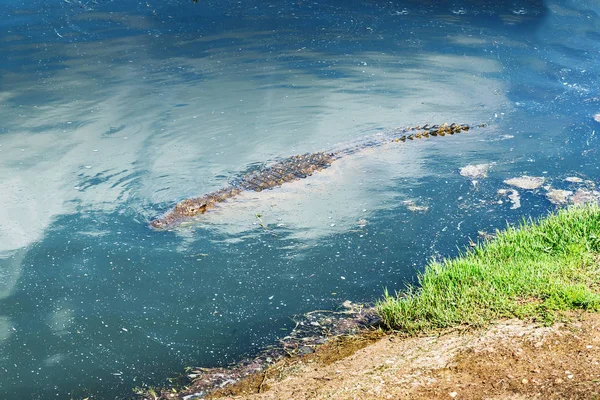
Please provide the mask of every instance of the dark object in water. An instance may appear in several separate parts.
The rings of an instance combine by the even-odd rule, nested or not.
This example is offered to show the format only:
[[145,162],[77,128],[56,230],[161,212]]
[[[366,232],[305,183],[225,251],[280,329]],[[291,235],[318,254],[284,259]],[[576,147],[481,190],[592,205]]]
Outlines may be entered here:
[[[372,305],[364,304],[358,304],[347,301],[343,305],[344,309],[337,311],[317,310],[293,318],[296,324],[290,333],[275,344],[266,347],[254,357],[244,359],[231,366],[207,368],[199,367],[187,370],[187,378],[180,381],[185,388],[179,392],[176,398],[180,399],[189,396],[193,398],[211,398],[211,394],[219,398],[223,395],[232,395],[238,390],[255,389],[254,384],[260,388],[264,380],[265,372],[279,361],[285,358],[294,357],[302,357],[313,352],[323,344],[330,343],[331,355],[327,356],[327,352],[320,352],[320,357],[331,360],[330,356],[339,357],[339,347],[335,345],[336,341],[355,337],[357,343],[368,341],[381,336],[375,328],[379,326],[381,319]],[[173,394],[169,388],[163,388],[160,399],[168,399]],[[263,380],[255,381],[254,376],[262,376]],[[351,347],[350,342],[345,342],[345,348]],[[152,398],[149,393],[145,393],[144,398]]]
[[[172,227],[188,219],[203,213],[212,208],[217,204],[236,196],[243,191],[260,191],[274,188],[283,184],[305,178],[328,167],[337,159],[357,152],[363,149],[383,145],[387,143],[426,138],[430,136],[445,136],[469,130],[472,126],[454,123],[450,125],[446,124],[429,126],[430,125],[412,127],[393,131],[381,136],[335,152],[322,152],[292,156],[262,169],[247,174],[237,181],[224,188],[197,198],[185,199],[176,204],[174,208],[161,217],[150,222],[150,226],[157,229],[164,229]],[[476,126],[481,127],[486,124]]]

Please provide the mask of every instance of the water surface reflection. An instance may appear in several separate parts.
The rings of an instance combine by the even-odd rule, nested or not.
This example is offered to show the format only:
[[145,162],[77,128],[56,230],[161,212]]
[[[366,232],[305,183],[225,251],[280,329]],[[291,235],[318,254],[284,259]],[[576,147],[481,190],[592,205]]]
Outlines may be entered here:
[[[2,3],[2,52],[8,60],[0,66],[0,358],[2,396],[41,398],[46,395],[108,398],[127,395],[135,385],[165,383],[164,378],[187,365],[228,363],[270,342],[290,328],[290,315],[351,300],[374,300],[385,286],[400,287],[431,257],[451,255],[479,230],[493,229],[526,215],[542,215],[551,205],[540,196],[524,193],[521,210],[497,204],[496,190],[510,175],[561,175],[574,172],[597,177],[597,124],[589,117],[598,111],[597,20],[598,6],[591,3],[490,3],[356,2],[351,5],[331,0],[310,3],[248,2],[162,2],[154,4]],[[479,132],[374,148],[336,162],[330,170],[279,189],[248,194],[173,232],[155,232],[146,223],[180,199],[213,191],[252,168],[290,155],[330,149],[395,127],[447,121],[492,124]],[[475,186],[456,172],[465,164],[495,161],[488,179]],[[407,201],[428,208],[423,214],[409,211]]]

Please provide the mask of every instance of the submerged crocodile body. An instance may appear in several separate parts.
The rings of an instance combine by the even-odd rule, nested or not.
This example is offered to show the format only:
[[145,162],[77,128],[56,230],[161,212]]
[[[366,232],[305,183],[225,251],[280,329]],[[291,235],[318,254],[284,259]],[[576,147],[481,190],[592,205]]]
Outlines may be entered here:
[[[176,204],[174,208],[162,216],[150,222],[150,226],[157,229],[167,229],[205,212],[218,204],[236,196],[244,191],[252,191],[259,192],[266,189],[272,189],[285,183],[305,178],[317,172],[327,168],[336,160],[364,149],[383,145],[387,143],[426,138],[433,136],[441,136],[450,135],[471,129],[471,125],[461,124],[443,124],[431,126],[427,125],[395,130],[334,152],[318,152],[292,156],[262,169],[249,173],[224,188],[197,198],[185,199]],[[480,127],[485,125],[476,125]]]

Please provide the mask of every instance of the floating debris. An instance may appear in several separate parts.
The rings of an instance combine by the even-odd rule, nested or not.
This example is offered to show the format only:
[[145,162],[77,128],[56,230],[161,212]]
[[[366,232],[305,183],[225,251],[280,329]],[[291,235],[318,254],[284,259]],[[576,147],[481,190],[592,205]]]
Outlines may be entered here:
[[570,197],[570,202],[573,204],[578,205],[590,203],[600,203],[600,192],[583,189],[578,189],[575,194]]
[[571,177],[566,177],[564,180],[564,181],[572,183],[582,183],[584,179],[574,176]]
[[574,193],[571,191],[555,189],[551,189],[547,191],[546,198],[553,204],[558,205],[567,204],[569,197]]
[[508,197],[512,204],[511,209],[517,209],[521,207],[520,199],[520,195],[518,191],[514,189],[499,189],[497,193],[501,196],[509,195],[508,196]]
[[462,176],[474,179],[475,178],[483,178],[487,177],[487,173],[492,164],[488,163],[486,164],[482,164],[468,165],[461,168],[459,172],[461,176]]
[[494,239],[496,235],[494,234],[479,230],[476,232],[478,233],[478,237],[485,240],[490,240]]
[[511,207],[511,209],[517,209],[521,207],[520,198],[519,192],[516,190],[511,190],[511,192],[508,197],[510,197],[509,198],[513,204]]
[[544,182],[546,178],[540,177],[520,176],[522,177],[508,179],[503,182],[506,184],[523,189],[531,190],[539,188]]
[[407,200],[402,202],[407,207],[409,211],[416,212],[426,212],[430,209],[428,208],[430,207],[422,205],[418,205],[412,200]]

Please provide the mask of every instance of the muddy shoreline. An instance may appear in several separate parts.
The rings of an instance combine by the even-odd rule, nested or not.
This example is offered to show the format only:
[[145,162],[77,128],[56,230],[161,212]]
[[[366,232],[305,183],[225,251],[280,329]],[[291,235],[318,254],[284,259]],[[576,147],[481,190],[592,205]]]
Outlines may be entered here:
[[276,366],[261,381],[264,389],[260,394],[256,391],[225,396],[220,398],[249,400],[282,399],[306,400],[311,399],[428,399],[559,399],[591,399],[600,395],[600,335],[600,315],[596,313],[569,312],[563,315],[563,320],[551,326],[515,319],[501,320],[477,329],[466,327],[442,330],[425,336],[407,337],[389,334],[371,342],[344,358],[329,364],[321,362],[316,358],[297,359],[285,364]]
[[476,328],[466,326],[451,328],[416,336],[410,336],[364,327],[350,334],[330,337],[321,344],[311,345],[313,351],[309,353],[295,352],[269,364],[222,387],[217,387],[202,395],[192,389],[176,393],[166,389],[160,393],[146,394],[144,399],[288,399],[293,395],[293,399],[393,399],[400,398],[423,399],[479,399],[483,396],[492,399],[541,399],[588,399],[600,395],[600,314],[587,312],[567,312],[559,322],[549,326],[517,319],[501,320]]
[[[276,343],[266,347],[254,357],[244,359],[228,367],[198,368],[188,369],[184,375],[169,380],[174,384],[158,389],[150,387],[136,389],[138,399],[180,399],[187,400],[212,398],[249,393],[259,393],[267,389],[263,384],[268,369],[284,360],[293,360],[307,358],[314,358],[334,360],[349,355],[383,334],[379,328],[380,318],[372,304],[359,304],[346,301],[336,310],[316,310],[294,317],[296,325],[288,335],[282,338]],[[335,354],[328,354],[323,348],[335,348]]]

